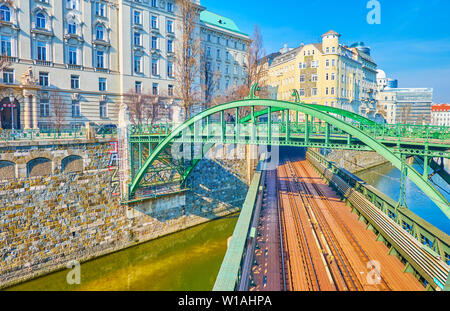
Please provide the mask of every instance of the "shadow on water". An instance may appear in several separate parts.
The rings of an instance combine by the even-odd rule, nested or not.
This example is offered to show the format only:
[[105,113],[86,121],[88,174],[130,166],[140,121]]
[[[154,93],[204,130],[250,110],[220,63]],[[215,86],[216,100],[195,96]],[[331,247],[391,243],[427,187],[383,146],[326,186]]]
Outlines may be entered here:
[[[406,184],[406,200],[408,208],[413,212],[445,233],[450,234],[450,221],[445,215],[411,180],[407,179]],[[393,199],[395,201],[399,200],[401,172],[390,164],[385,164],[375,168],[356,174],[362,179]],[[450,201],[450,186],[440,176],[435,175],[432,179],[438,190]],[[421,163],[414,162],[413,167],[420,173],[424,172]]]
[[218,272],[227,248],[227,240],[232,234],[239,215],[236,214],[204,224],[112,254],[81,264],[81,285],[69,285],[66,280],[69,270],[64,270],[12,287],[6,290],[32,290],[45,291],[49,290],[64,291],[81,290],[120,291],[134,290],[185,291],[208,290],[212,289]]

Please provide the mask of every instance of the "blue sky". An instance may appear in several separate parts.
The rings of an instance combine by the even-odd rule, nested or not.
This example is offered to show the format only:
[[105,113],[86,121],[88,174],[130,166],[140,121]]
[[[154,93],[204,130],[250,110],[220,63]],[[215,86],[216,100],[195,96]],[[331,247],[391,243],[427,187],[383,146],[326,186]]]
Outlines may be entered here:
[[347,44],[362,41],[372,48],[372,56],[380,69],[384,70],[388,77],[399,79],[399,87],[434,87],[434,103],[450,102],[450,0],[378,0],[381,5],[381,25],[371,25],[367,24],[367,16],[370,10],[366,8],[368,0],[347,0],[343,1],[331,0],[286,0],[282,1],[232,0],[223,1],[213,0],[201,0],[201,4],[209,10],[233,19],[241,30],[252,35],[255,23],[261,27],[266,52],[270,53],[278,50],[286,43],[290,47],[296,47],[303,43],[319,42],[321,34],[332,29],[342,34],[341,41]]

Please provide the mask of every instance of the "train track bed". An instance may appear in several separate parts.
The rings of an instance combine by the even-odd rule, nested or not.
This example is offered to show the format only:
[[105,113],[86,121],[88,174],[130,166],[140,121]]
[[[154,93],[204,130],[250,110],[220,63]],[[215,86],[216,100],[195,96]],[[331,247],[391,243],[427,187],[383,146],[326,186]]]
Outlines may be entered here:
[[358,218],[321,179],[307,161],[287,162],[278,168],[278,181],[280,205],[284,243],[287,282],[289,290],[302,291],[355,291],[424,290],[423,286],[411,275],[403,272],[404,266],[396,257],[388,255],[388,248],[381,242],[377,242],[375,234],[371,231],[366,229],[366,225],[358,220]]

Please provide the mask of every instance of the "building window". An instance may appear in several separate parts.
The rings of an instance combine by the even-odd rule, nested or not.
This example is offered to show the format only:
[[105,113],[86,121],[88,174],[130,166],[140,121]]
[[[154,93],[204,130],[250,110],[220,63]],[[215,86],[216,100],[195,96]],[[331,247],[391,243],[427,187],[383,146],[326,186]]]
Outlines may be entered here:
[[167,64],[168,70],[167,68],[168,74],[167,72],[168,76],[168,77],[172,78],[173,76],[173,66],[172,62],[168,62]]
[[42,13],[38,13],[36,16],[36,27],[41,29],[45,29],[46,27],[46,19],[44,14]]
[[142,92],[142,82],[138,81],[136,81],[135,84],[135,91],[137,94],[141,94]]
[[170,13],[174,12],[174,4],[170,2],[168,2],[167,7],[168,12],[172,12]]
[[168,33],[172,33],[174,32],[173,27],[173,21],[169,20],[167,22],[167,31]]
[[158,38],[156,36],[152,36],[151,43],[151,48],[154,49],[158,49]]
[[11,37],[7,36],[1,36],[1,55],[6,56],[11,56]]
[[0,7],[0,19],[1,21],[10,22],[11,18],[10,10],[8,6],[4,5],[3,5],[1,6]]
[[77,26],[76,22],[69,22],[68,25],[68,34],[76,34],[77,32]]
[[301,88],[300,90],[299,88],[299,95],[301,96],[305,96],[305,89]]
[[318,80],[318,75],[317,74],[313,74],[312,77],[312,82],[317,82]]
[[69,9],[71,9],[78,10],[79,8],[79,0],[67,0],[66,3],[67,3],[66,7]]
[[50,113],[50,109],[49,100],[47,99],[41,99],[40,102],[40,117],[49,117]]
[[96,28],[96,39],[99,40],[104,40],[104,27],[102,25],[98,25]]
[[71,75],[71,88],[74,89],[79,89],[80,85],[79,84],[79,76],[75,75]]
[[311,94],[313,95],[311,96],[316,96],[317,94],[317,88],[312,88]]
[[39,72],[39,85],[44,87],[48,87],[49,85],[49,76],[48,72]]
[[305,75],[301,75],[300,77],[300,81],[301,83],[305,82]]
[[95,14],[98,16],[105,17],[106,15],[106,7],[105,3],[101,1],[97,1],[95,4]]
[[134,14],[134,24],[137,25],[141,25],[141,13],[140,11],[136,11],[135,9]]
[[3,72],[3,83],[6,84],[13,84],[14,82],[14,70],[12,69],[4,69]]
[[158,17],[156,16],[152,16],[151,18],[151,22],[152,28],[156,29],[157,27],[158,29]]
[[158,95],[158,83],[153,83],[152,88],[152,94],[154,95]]
[[153,7],[157,7],[157,0],[151,0],[151,6]]
[[172,40],[168,40],[167,43],[167,51],[168,53],[172,53],[173,51],[173,42]]
[[137,73],[142,73],[142,57],[140,56],[135,55],[134,58],[134,72]]
[[69,60],[69,64],[72,65],[77,65],[77,48],[70,46],[68,48]]
[[325,94],[328,95],[329,93],[329,89],[330,88],[326,87],[326,90]]
[[141,46],[141,34],[136,32],[134,34],[134,45],[137,46]]
[[157,76],[158,74],[158,60],[156,59],[152,59],[152,75]]
[[80,117],[81,115],[80,106],[80,102],[77,100],[72,100],[72,116],[73,118]]
[[44,42],[38,41],[37,44],[37,59],[42,61],[46,61],[47,60],[46,53],[46,43]]
[[331,89],[331,95],[334,95],[335,93],[335,89],[333,86]]
[[334,81],[335,79],[335,73],[332,73],[331,76],[331,80]]
[[106,78],[99,78],[99,91],[106,91],[107,88],[106,83]]
[[326,60],[326,68],[329,68],[329,60]]
[[102,51],[96,51],[96,67],[99,68],[105,68],[104,63],[104,52]]
[[229,60],[230,56],[230,54],[227,50],[226,55],[226,60]]
[[100,100],[99,105],[100,118],[107,118],[107,102],[105,101],[101,101]]
[[174,94],[174,86],[172,85],[168,85],[168,96],[173,96]]

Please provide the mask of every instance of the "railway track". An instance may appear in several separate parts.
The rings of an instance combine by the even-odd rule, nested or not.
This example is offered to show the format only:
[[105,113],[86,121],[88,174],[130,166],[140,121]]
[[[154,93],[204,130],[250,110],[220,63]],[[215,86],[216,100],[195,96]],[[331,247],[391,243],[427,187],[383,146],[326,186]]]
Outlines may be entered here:
[[[286,223],[290,220],[294,221],[295,228],[295,234],[298,245],[298,248],[294,247],[291,243],[286,243],[286,248],[288,255],[287,260],[290,284],[290,290],[298,290],[303,287],[296,281],[297,277],[293,271],[294,260],[300,259],[303,267],[303,276],[306,283],[306,289],[310,291],[317,291],[321,289],[314,262],[312,256],[311,245],[307,238],[305,225],[303,223],[301,218],[298,204],[294,197],[294,189],[291,183],[290,179],[284,179],[289,176],[285,167],[280,167],[281,179],[279,179],[279,188],[280,192],[286,194],[288,197],[289,205],[281,204],[285,222],[284,231],[285,238],[289,236],[289,234]],[[290,214],[292,217],[288,219]]]
[[[314,191],[316,195],[325,200],[322,201],[326,207],[328,212],[332,215],[336,222],[342,230],[355,251],[356,251],[362,262],[370,262],[371,260],[360,244],[351,230],[345,223],[335,210],[330,202],[329,198],[323,191],[316,183],[310,183],[309,185]],[[300,162],[296,162],[293,166],[297,176],[303,176],[307,178],[313,178],[309,171],[307,166]],[[376,286],[378,290],[387,291],[392,290],[385,278],[377,271],[375,271],[378,275],[380,282],[374,285]],[[314,195],[310,190],[309,193],[312,197]]]
[[437,258],[426,251],[418,241],[403,229],[379,209],[370,207],[370,204],[362,194],[351,189],[350,186],[339,177],[326,170],[326,168],[315,158],[310,156],[309,160],[333,184],[334,184],[339,191],[347,195],[350,201],[365,213],[366,217],[378,225],[383,234],[390,236],[393,242],[403,249],[406,254],[422,269],[425,273],[429,275],[431,279],[439,280],[443,285],[448,275],[449,267],[439,258]]
[[336,290],[357,291],[363,290],[363,287],[358,278],[356,273],[352,269],[350,262],[332,231],[317,203],[312,192],[304,181],[299,178],[294,165],[289,160],[286,164],[297,191],[302,199],[304,205],[310,219],[315,219],[313,229],[317,235],[322,237],[320,242],[322,248],[326,254],[327,263],[336,287]]

